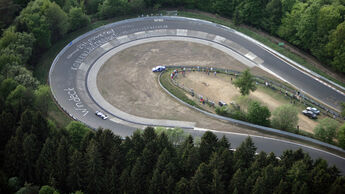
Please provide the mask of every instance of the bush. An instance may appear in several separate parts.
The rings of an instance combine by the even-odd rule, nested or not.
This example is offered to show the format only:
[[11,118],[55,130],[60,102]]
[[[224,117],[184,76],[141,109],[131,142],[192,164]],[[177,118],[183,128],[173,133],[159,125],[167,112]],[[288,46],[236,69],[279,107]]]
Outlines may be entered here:
[[274,110],[273,115],[272,122],[272,126],[275,128],[288,131],[292,131],[296,128],[298,121],[298,115],[297,117],[298,112],[296,108],[291,105],[287,104],[285,105],[283,105]]
[[315,127],[314,132],[316,137],[328,143],[332,143],[334,138],[336,134],[336,130],[339,124],[337,121],[330,118],[325,118],[320,121],[320,123]]
[[216,113],[222,116],[223,116],[239,120],[246,121],[247,121],[247,116],[244,112],[239,109],[235,108],[231,108],[227,106],[222,106],[224,107],[217,107],[216,109]]
[[252,123],[264,126],[268,126],[270,125],[270,121],[269,119],[271,115],[271,113],[267,107],[266,106],[262,106],[259,102],[255,101],[254,101],[249,104],[247,115],[247,120]]
[[75,30],[88,25],[90,23],[90,19],[87,15],[83,13],[82,9],[78,7],[73,7],[75,8],[71,8],[68,15],[69,18],[70,28],[71,31]]

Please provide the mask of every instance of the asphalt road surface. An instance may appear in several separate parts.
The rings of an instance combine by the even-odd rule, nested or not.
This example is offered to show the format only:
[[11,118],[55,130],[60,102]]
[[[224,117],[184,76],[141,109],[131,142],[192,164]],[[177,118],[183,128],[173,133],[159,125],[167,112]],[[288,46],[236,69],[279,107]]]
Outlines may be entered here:
[[[116,115],[111,115],[112,119],[102,120],[93,113],[97,110],[108,112],[98,105],[89,94],[87,89],[86,82],[88,71],[94,62],[105,53],[118,46],[134,40],[157,36],[174,36],[197,37],[217,42],[224,45],[240,45],[241,49],[233,51],[243,54],[251,52],[250,59],[254,59],[253,54],[264,61],[260,64],[303,91],[333,107],[338,107],[340,102],[345,100],[345,96],[303,73],[278,58],[259,45],[245,38],[235,31],[209,22],[199,20],[176,17],[166,17],[153,17],[137,18],[123,21],[101,27],[79,37],[66,46],[59,54],[54,61],[49,74],[49,81],[54,96],[57,102],[71,117],[84,123],[93,128],[101,127],[110,129],[116,134],[123,136],[131,135],[139,125],[131,124],[116,119]],[[327,160],[330,164],[335,165],[345,174],[345,159],[330,153],[304,146],[274,139],[252,136],[258,151],[274,152],[278,157],[284,150],[289,149],[295,150],[300,148],[309,153],[312,158],[316,158],[321,157]],[[228,136],[233,147],[237,147],[246,136],[242,134],[220,133],[220,132],[215,133],[220,136],[224,135]],[[190,130],[186,130],[196,136],[201,135],[204,131]]]

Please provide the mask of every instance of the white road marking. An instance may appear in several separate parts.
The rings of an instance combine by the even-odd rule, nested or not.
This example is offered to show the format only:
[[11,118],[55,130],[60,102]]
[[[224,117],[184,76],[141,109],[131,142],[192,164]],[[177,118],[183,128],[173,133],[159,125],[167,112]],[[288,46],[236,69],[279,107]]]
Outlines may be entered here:
[[246,57],[251,60],[253,61],[257,56],[251,52],[250,52],[246,54],[245,53],[245,57]]
[[187,34],[188,30],[184,29],[177,29],[176,34],[179,36],[187,36]]

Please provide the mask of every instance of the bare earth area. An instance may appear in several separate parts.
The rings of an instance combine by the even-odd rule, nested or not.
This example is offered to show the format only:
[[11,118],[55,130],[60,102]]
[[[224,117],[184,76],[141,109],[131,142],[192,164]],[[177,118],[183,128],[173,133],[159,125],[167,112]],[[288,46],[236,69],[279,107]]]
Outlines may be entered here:
[[[262,133],[229,124],[229,123],[211,118],[203,114],[186,107],[172,98],[161,89],[158,83],[158,74],[152,73],[151,69],[158,65],[182,65],[209,66],[242,71],[248,67],[228,55],[214,48],[200,44],[181,41],[163,41],[144,44],[126,49],[115,55],[102,66],[97,77],[97,81],[98,89],[105,99],[114,106],[123,111],[134,115],[149,118],[179,120],[196,122],[197,127],[210,129],[263,135]],[[251,72],[256,75],[267,76],[271,75],[258,68],[252,68]],[[214,93],[222,93],[227,91],[231,91],[231,84],[228,84],[227,89]],[[211,82],[218,82],[214,80]]]
[[[181,84],[188,88],[192,88],[196,93],[200,94],[204,97],[215,102],[222,101],[228,103],[236,101],[240,96],[240,92],[235,86],[231,84],[231,77],[223,74],[219,74],[215,76],[212,74],[208,75],[204,73],[200,72],[191,72],[187,73],[185,77],[179,76],[177,80]],[[280,106],[289,102],[276,99],[259,88],[254,92],[250,93],[249,98],[254,99],[261,102],[269,108],[272,113],[276,107]],[[299,122],[298,124],[302,130],[312,133],[314,128],[318,123],[314,120],[312,120],[300,113],[298,114]]]

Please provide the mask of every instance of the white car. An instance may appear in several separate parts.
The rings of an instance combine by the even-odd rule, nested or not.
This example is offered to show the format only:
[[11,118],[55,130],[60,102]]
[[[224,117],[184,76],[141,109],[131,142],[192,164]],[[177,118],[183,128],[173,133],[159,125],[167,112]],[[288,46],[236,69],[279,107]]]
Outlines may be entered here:
[[306,110],[310,111],[317,115],[321,114],[320,113],[320,112],[317,108],[311,107],[307,107]]
[[95,113],[96,115],[104,120],[108,119],[108,116],[99,111],[96,111]]
[[157,66],[153,68],[152,71],[153,72],[161,72],[165,70],[167,68],[164,66]]
[[104,114],[100,117],[104,120],[108,119],[108,116]]

